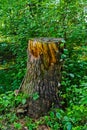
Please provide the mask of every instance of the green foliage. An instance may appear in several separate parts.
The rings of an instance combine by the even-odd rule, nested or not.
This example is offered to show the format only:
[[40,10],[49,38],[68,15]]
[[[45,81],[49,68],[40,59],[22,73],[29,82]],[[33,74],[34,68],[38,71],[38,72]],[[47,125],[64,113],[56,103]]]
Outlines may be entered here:
[[[0,93],[2,93],[8,90],[13,90],[19,88],[19,86],[24,76],[26,70],[26,66],[27,52],[26,54],[28,40],[32,37],[62,37],[66,40],[67,46],[71,52],[73,45],[80,44],[85,44],[87,40],[86,37],[87,37],[86,28],[87,24],[85,21],[84,7],[86,6],[86,1],[84,0],[83,2],[79,0],[70,1],[62,0],[58,2],[52,1],[53,0],[48,1],[48,0],[43,1],[27,0],[18,2],[15,0],[11,1],[11,0],[8,1],[4,0],[2,1],[0,6],[1,6],[0,10],[1,14],[0,29],[0,42],[1,40],[0,47],[0,54],[3,55],[2,60],[3,63],[5,68],[8,68],[8,70],[0,70],[0,76],[3,75],[2,77],[4,77],[0,81]],[[62,55],[62,58],[65,59],[65,55]],[[10,55],[10,64],[8,60]],[[4,79],[6,79],[6,81],[4,84]],[[6,45],[5,47],[4,45],[4,41]],[[12,77],[10,79],[10,81],[8,77]]]
[[15,93],[11,91],[6,92],[5,94],[1,94],[0,97],[0,113],[2,114],[3,111],[5,113],[11,110],[15,107],[19,105],[19,104],[23,104],[23,106],[26,102],[26,98],[29,96],[22,94],[18,94],[20,95],[15,96]]
[[[66,0],[57,1],[49,0],[24,0],[20,0],[20,2],[15,0],[1,0],[0,3],[0,34],[0,95],[0,128],[4,130],[9,129],[13,126],[13,129],[19,130],[25,127],[30,130],[36,129],[39,125],[44,124],[48,126],[53,130],[63,129],[64,130],[87,130],[87,23],[85,20],[86,15],[83,8],[87,6],[86,0],[72,0],[74,1]],[[64,52],[61,56],[61,61],[64,60],[62,75],[62,80],[61,85],[62,85],[60,94],[63,99],[62,104],[65,110],[52,109],[47,116],[42,117],[42,118],[35,121],[26,116],[22,122],[24,122],[24,124],[21,123],[21,117],[17,116],[15,111],[16,107],[20,104],[22,105],[26,104],[26,100],[27,96],[22,94],[16,96],[13,90],[19,88],[21,82],[25,74],[26,70],[27,52],[26,53],[28,40],[32,37],[59,37],[64,38],[66,42]],[[33,96],[33,99],[36,100],[40,97],[36,92]],[[65,46],[62,43],[60,47],[61,48]]]
[[19,123],[14,122],[14,128],[18,129],[16,130],[21,130],[22,129],[22,125]]
[[38,93],[34,93],[33,96],[32,94],[33,100],[37,100],[39,97]]
[[[65,111],[61,109],[53,109],[45,116],[35,121],[34,121],[27,116],[23,117],[23,120],[20,116],[18,117],[16,113],[16,109],[19,104],[25,104],[27,96],[22,94],[21,94],[17,96],[13,92],[9,92],[5,94],[2,94],[0,97],[0,128],[3,128],[3,130],[7,129],[5,128],[9,128],[9,129],[13,126],[15,130],[20,130],[25,127],[27,127],[29,130],[33,130],[37,128],[38,126],[43,124],[48,126],[53,130],[59,129],[68,130],[76,130],[80,129],[85,130],[86,128],[87,114],[86,103],[84,107],[83,101],[81,101],[79,105],[75,105],[73,101],[72,107],[67,107]],[[5,124],[4,126],[4,122],[5,120]],[[83,100],[83,97],[82,98]]]

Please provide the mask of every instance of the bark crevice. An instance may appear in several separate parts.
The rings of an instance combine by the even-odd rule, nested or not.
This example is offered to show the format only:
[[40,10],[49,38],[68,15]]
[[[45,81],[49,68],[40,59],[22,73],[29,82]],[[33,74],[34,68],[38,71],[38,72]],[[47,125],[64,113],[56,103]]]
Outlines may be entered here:
[[60,97],[59,97],[58,93],[60,88],[61,78],[61,72],[62,62],[60,62],[60,57],[63,51],[63,46],[61,49],[60,45],[62,44],[63,39],[47,38],[41,38],[39,39],[33,39],[29,40],[28,49],[28,51],[27,70],[25,78],[21,86],[21,91],[28,94],[32,95],[37,92],[39,96],[40,97],[36,100],[33,100],[33,97],[29,98],[28,103],[28,112],[29,116],[36,118],[41,116],[48,112],[48,111],[52,105],[53,104],[60,107],[61,105]]

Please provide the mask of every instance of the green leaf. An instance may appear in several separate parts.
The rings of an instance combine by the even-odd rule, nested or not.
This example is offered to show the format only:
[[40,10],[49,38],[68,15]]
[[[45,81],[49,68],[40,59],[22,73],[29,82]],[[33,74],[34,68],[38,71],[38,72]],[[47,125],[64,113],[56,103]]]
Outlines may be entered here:
[[54,127],[53,125],[54,129],[55,130],[59,130],[60,126],[59,127],[59,122],[55,122]]
[[26,99],[22,99],[22,104],[24,105],[26,103]]
[[65,53],[64,55],[63,53],[61,56],[61,59],[65,59],[66,57]]
[[86,105],[87,103],[87,97],[83,97],[85,98],[82,98],[81,103],[82,105]]
[[19,130],[20,129],[22,129],[22,125],[19,123],[14,122],[14,127]]
[[64,49],[64,54],[68,54],[68,49]]
[[56,117],[60,120],[62,116],[61,115],[58,111],[56,114]]
[[68,120],[70,119],[66,116],[64,116],[63,120],[66,122],[70,121]]
[[54,118],[54,112],[51,111],[50,113],[50,117],[53,118]]
[[64,43],[61,43],[60,46],[60,48],[64,47]]
[[33,100],[37,100],[39,97],[38,93],[35,93],[33,96]]
[[72,130],[72,126],[71,122],[67,122],[66,125],[67,130]]
[[71,78],[74,78],[74,74],[71,73],[69,74]]

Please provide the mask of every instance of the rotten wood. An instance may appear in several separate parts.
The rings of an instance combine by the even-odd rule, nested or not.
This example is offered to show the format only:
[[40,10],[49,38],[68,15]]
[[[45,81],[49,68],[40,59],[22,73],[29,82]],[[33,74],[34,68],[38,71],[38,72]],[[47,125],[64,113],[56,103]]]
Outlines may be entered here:
[[[33,38],[35,39],[30,39],[28,45],[28,51],[27,49],[28,54],[27,67],[27,71],[22,83],[21,86],[20,90],[25,93],[31,95],[28,101],[28,114],[30,117],[37,118],[43,115],[49,111],[53,104],[56,106],[60,107],[61,106],[61,102],[58,94],[61,86],[61,70],[62,66],[61,55],[63,52],[63,48],[64,46],[62,45],[64,40],[63,39],[55,38]],[[36,100],[33,99],[34,94],[35,94],[37,93],[39,98]]]

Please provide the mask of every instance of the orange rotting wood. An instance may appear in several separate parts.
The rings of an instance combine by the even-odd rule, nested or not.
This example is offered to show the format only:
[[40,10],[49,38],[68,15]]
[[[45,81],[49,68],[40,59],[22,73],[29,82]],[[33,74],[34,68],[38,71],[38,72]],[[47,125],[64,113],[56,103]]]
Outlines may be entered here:
[[49,46],[51,57],[50,65],[52,63],[56,63],[56,60],[55,51],[53,50],[52,43],[50,43]]
[[[20,88],[19,92],[29,95],[29,98],[27,98],[26,114],[30,117],[34,119],[38,119],[43,116],[47,113],[48,113],[51,107],[53,106],[58,108],[62,108],[62,99],[58,93],[61,89],[61,82],[62,76],[61,69],[63,65],[63,61],[60,61],[63,50],[62,45],[63,47],[62,42],[64,40],[57,38],[33,38],[29,40],[28,49],[27,55],[28,53],[27,66],[26,73],[20,86]],[[34,101],[33,96],[36,92],[37,93],[39,97],[36,101],[35,99]],[[38,130],[42,128],[42,129],[46,129],[45,126],[41,126]]]
[[36,58],[37,58],[42,54],[44,58],[44,64],[46,61],[47,64],[56,63],[56,57],[55,53],[58,51],[58,47],[57,49],[56,43],[52,43],[46,44],[48,43],[42,43],[38,41],[39,42],[30,40],[29,43],[28,48],[31,54]]
[[58,49],[56,45],[56,43],[51,43],[53,49],[54,49],[57,53]]

